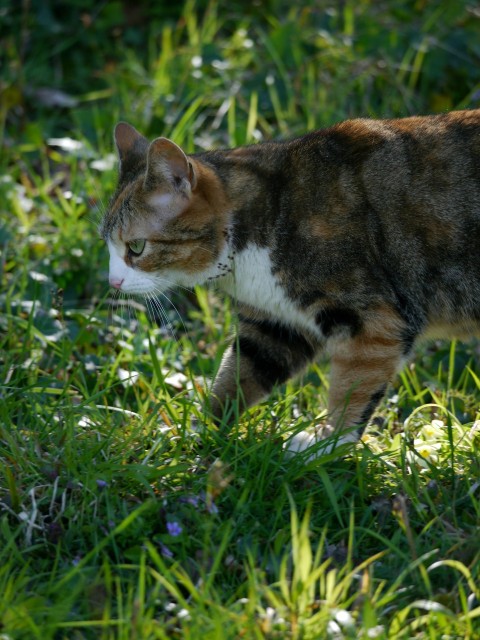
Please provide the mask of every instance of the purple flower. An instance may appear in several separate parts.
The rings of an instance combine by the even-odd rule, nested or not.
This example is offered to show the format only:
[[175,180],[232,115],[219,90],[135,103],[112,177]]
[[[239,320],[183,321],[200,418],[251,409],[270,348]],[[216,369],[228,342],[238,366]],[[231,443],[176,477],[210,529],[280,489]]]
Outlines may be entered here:
[[189,504],[195,507],[196,508],[198,508],[199,502],[199,497],[192,495],[188,495],[180,498],[180,501],[184,503]]
[[210,514],[214,515],[218,514],[219,510],[210,494],[206,494],[204,491],[200,491],[199,497],[205,504],[207,510]]
[[108,485],[108,484],[105,480],[99,479],[97,479],[96,482],[97,486],[99,489],[103,489],[107,487]]
[[175,537],[180,535],[181,534],[183,530],[179,523],[175,521],[171,522],[167,522],[167,530],[169,534],[170,535]]
[[207,498],[206,505],[208,513],[213,514],[218,514],[218,508],[215,504],[212,498]]
[[162,543],[160,543],[159,545],[160,549],[160,553],[163,554],[161,555],[167,558],[173,558],[174,554],[173,553],[167,546]]

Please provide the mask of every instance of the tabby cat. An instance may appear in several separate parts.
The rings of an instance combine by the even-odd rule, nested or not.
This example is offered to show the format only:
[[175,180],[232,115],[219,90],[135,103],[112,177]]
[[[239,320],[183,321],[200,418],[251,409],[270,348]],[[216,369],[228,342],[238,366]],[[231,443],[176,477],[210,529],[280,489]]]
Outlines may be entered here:
[[300,372],[324,351],[331,358],[331,378],[327,425],[317,428],[313,435],[299,434],[289,447],[297,451],[328,435],[341,433],[344,442],[357,440],[395,373],[405,362],[419,338],[473,335],[480,329],[480,108],[432,116],[385,120],[355,119],[284,142],[270,142],[226,150],[217,150],[187,156],[173,141],[158,137],[152,143],[123,121],[114,128],[120,163],[118,186],[100,229],[110,251],[110,284],[124,293],[153,296],[176,284],[186,287],[211,282],[239,301],[239,333],[225,354],[211,393],[210,412],[219,421],[225,419],[227,408],[237,401],[242,410],[264,399],[274,387]]

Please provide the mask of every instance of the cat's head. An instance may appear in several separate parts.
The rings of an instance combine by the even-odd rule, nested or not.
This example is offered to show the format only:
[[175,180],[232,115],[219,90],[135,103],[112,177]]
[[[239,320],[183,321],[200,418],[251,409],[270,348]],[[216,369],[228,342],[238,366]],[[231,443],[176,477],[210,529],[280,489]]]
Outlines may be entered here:
[[155,295],[174,285],[192,286],[216,277],[222,254],[226,251],[225,230],[228,223],[228,207],[222,187],[215,173],[201,162],[187,156],[176,144],[165,138],[157,138],[151,143],[131,126],[122,122],[115,127],[115,139],[120,163],[118,186],[101,224],[100,233],[107,243],[110,252],[109,283],[124,293]]

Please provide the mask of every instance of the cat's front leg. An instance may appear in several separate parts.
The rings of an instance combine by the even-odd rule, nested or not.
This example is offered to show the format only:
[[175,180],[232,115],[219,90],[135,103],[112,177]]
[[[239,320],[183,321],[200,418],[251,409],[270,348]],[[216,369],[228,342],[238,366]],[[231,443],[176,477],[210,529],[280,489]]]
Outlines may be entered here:
[[218,373],[215,379],[210,400],[210,409],[215,421],[220,422],[224,419],[231,423],[236,415],[265,398],[276,384],[281,384],[302,370],[316,355],[318,346],[313,338],[270,319],[240,315],[238,334],[224,356]]

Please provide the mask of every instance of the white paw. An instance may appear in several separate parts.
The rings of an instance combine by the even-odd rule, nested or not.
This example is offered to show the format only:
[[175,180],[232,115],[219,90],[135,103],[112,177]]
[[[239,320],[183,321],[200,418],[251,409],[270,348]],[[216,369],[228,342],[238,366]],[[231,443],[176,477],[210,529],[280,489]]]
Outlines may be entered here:
[[353,430],[342,435],[336,434],[331,426],[327,425],[321,427],[317,427],[312,430],[307,430],[301,431],[295,434],[284,443],[283,447],[288,457],[292,457],[298,454],[302,454],[312,448],[310,455],[306,456],[302,456],[306,462],[316,459],[331,452],[342,445],[356,443],[358,440],[358,434]]

